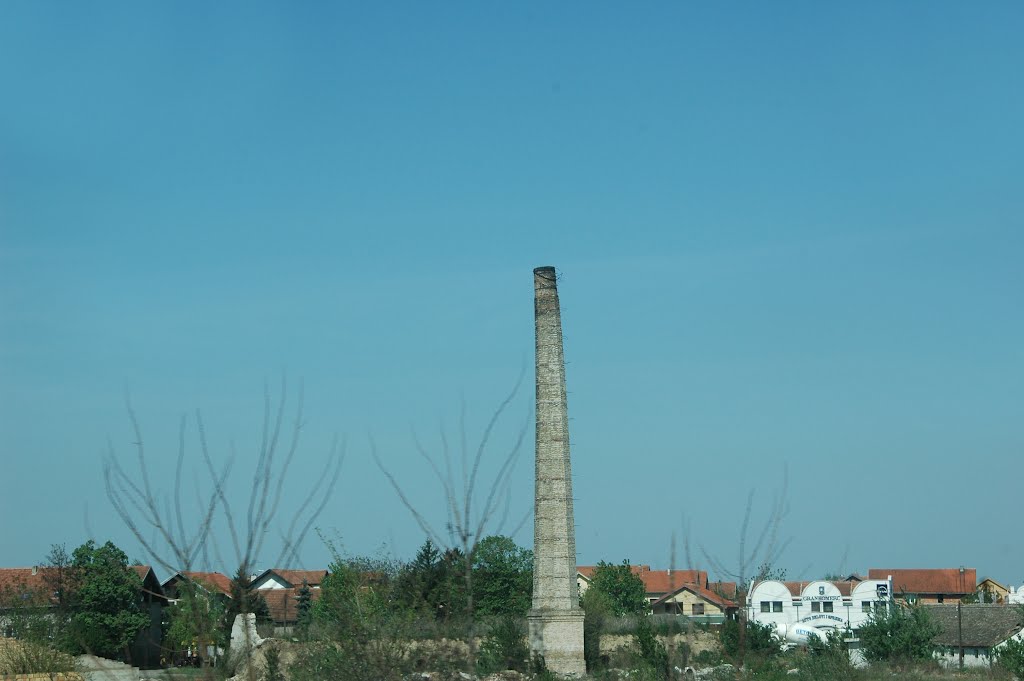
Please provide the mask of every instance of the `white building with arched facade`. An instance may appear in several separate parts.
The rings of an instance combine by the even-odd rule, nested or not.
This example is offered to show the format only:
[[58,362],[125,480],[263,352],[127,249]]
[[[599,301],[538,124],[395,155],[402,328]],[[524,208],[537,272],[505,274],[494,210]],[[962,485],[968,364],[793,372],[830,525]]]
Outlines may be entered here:
[[753,583],[747,597],[746,612],[748,620],[774,626],[801,624],[819,629],[845,629],[856,630],[865,623],[875,609],[887,607],[891,601],[892,587],[891,580],[872,580],[788,582],[768,580]]

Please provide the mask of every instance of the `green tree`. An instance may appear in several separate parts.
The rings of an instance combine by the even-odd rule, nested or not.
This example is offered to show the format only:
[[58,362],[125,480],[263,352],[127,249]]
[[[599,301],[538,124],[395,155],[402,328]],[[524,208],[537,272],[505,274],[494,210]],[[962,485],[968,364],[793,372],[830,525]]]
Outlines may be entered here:
[[600,647],[600,637],[606,621],[613,613],[613,608],[610,598],[601,590],[589,588],[584,593],[581,599],[581,604],[584,611],[584,655],[587,671],[592,674],[598,671],[603,666]]
[[265,623],[270,621],[270,614],[268,605],[262,595],[256,590],[252,588],[252,580],[248,573],[247,565],[243,564],[236,572],[230,583],[230,599],[227,603],[224,612],[223,627],[225,635],[229,637],[236,615],[244,613],[250,613],[255,614],[257,623]]
[[632,570],[628,560],[624,560],[621,565],[616,565],[602,561],[598,563],[588,590],[595,589],[607,596],[613,614],[617,616],[632,614],[645,614],[648,608],[644,583]]
[[110,541],[99,547],[90,540],[73,551],[72,566],[76,576],[76,587],[70,598],[70,628],[67,644],[70,652],[86,652],[105,657],[129,661],[129,647],[141,629],[150,622],[142,607],[142,582],[136,573],[129,568],[127,555]]
[[297,625],[301,634],[305,636],[308,632],[311,617],[312,605],[312,592],[308,585],[307,580],[303,578],[303,583],[297,594]]
[[931,620],[925,609],[918,607],[902,607],[891,604],[888,608],[877,609],[872,612],[867,623],[859,629],[859,635],[865,657],[870,661],[885,661],[898,664],[931,659],[933,651],[932,639],[940,632],[940,627]]
[[439,619],[444,616],[444,610],[447,564],[442,554],[428,537],[419,549],[413,561],[406,565],[399,578],[400,590],[405,593],[413,610],[430,614]]
[[298,681],[334,678],[355,681],[398,681],[411,671],[412,657],[409,653],[408,611],[393,600],[393,565],[380,561],[340,558],[335,551],[335,559],[329,567],[329,574],[321,581],[320,596],[312,605],[312,618],[316,635],[313,641],[302,649],[290,669],[289,678]]
[[225,618],[226,606],[221,596],[189,581],[183,581],[179,587],[178,600],[166,612],[168,624],[164,637],[164,647],[172,652],[179,652],[193,646],[201,658],[209,645],[224,647],[228,644],[228,636],[221,625]]
[[1024,679],[1024,641],[1017,639],[1010,639],[1004,643],[1001,647],[996,650],[998,664],[1018,679]]
[[473,581],[474,597],[477,613],[485,615],[525,615],[531,606],[533,552],[516,545],[511,538],[500,535],[491,535],[480,540],[473,557]]

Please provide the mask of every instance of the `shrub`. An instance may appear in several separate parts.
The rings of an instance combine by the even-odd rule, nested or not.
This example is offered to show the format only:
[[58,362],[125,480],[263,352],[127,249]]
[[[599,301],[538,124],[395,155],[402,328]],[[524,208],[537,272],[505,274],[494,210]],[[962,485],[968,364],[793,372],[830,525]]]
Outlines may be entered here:
[[644,618],[638,624],[634,637],[634,641],[638,649],[639,657],[644,667],[653,670],[657,678],[671,679],[671,672],[668,654],[664,645],[658,641],[648,620]]
[[723,663],[723,656],[719,650],[704,649],[695,655],[692,660],[694,664],[703,667],[712,667],[717,666]]
[[997,652],[997,663],[1011,674],[1019,679],[1024,679],[1024,641],[1011,639],[1004,644]]
[[280,654],[276,646],[269,645],[265,653],[265,665],[263,677],[263,681],[284,681],[280,660]]
[[529,651],[520,621],[514,616],[505,616],[498,621],[482,644],[478,654],[477,665],[478,673],[485,675],[504,670],[525,671],[529,668]]
[[865,657],[870,661],[884,661],[902,664],[907,662],[931,660],[933,647],[931,641],[940,632],[940,627],[931,620],[927,612],[921,608],[905,608],[891,605],[889,608],[872,611],[869,622],[860,628],[859,633]]
[[853,681],[861,677],[861,673],[850,663],[848,647],[845,642],[843,633],[839,630],[833,630],[828,632],[825,642],[813,639],[809,646],[808,654],[801,659],[798,666],[800,679],[808,681],[815,681],[819,679],[826,679],[838,681]]
[[401,681],[407,671],[399,658],[365,646],[349,644],[335,644],[319,642],[304,646],[293,665],[289,669],[289,674],[292,681],[320,681],[324,679],[344,679],[348,681]]
[[593,589],[588,589],[582,599],[582,603],[585,615],[584,624],[584,655],[587,672],[593,673],[604,667],[600,649],[600,638],[606,622],[612,611],[609,599],[603,592]]
[[39,643],[9,640],[0,645],[0,675],[9,675],[70,672],[75,670],[75,659],[71,656]]
[[[746,621],[746,639],[745,644],[746,652],[765,657],[771,657],[777,655],[781,652],[781,644],[772,634],[772,628],[768,625],[753,621]],[[739,653],[739,643],[740,625],[737,620],[725,620],[720,632],[720,640],[726,655],[734,659]]]

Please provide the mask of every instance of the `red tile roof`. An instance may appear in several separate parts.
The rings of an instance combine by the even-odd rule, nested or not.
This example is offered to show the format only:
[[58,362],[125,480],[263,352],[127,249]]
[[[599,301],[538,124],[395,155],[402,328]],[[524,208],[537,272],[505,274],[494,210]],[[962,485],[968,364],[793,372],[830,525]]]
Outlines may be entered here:
[[[577,566],[577,572],[589,581],[592,579],[597,566]],[[644,572],[650,571],[650,565],[630,565],[631,572],[634,574],[639,575]]]
[[134,565],[129,567],[139,576],[142,583],[143,592],[147,598],[156,598],[162,603],[166,605],[167,601],[163,588],[154,571],[151,566],[145,565]]
[[707,601],[712,603],[724,610],[731,608],[736,607],[736,603],[720,594],[698,585],[690,583],[681,586],[652,603],[653,607],[671,599],[673,597],[683,591],[688,591]]
[[[49,590],[53,588],[53,583],[46,578],[56,570],[51,567],[34,567],[32,568],[0,568],[0,599],[8,599],[15,596],[23,600],[27,598],[37,597],[53,601],[55,596]],[[140,566],[134,565],[129,567],[142,581],[145,592],[159,599],[164,598],[161,586],[150,566]]]
[[898,597],[901,593],[916,594],[942,594],[961,595],[973,593],[976,587],[977,577],[975,568],[923,569],[872,569],[868,573],[868,579],[885,579],[891,575],[894,595]]
[[[664,594],[673,591],[684,584],[696,584],[706,588],[708,581],[707,572],[702,570],[651,570],[650,565],[630,565],[631,572],[639,577],[644,584],[647,597],[659,597]],[[597,566],[577,566],[577,572],[588,580],[592,580]]]
[[177,573],[163,583],[164,589],[173,582],[182,578],[186,578],[212,591],[218,592],[229,597],[231,596],[231,579],[227,576],[219,572],[182,571]]
[[728,599],[734,600],[736,598],[737,588],[736,582],[729,582],[719,581],[717,582],[709,582],[707,587],[709,590],[719,594]]
[[[288,589],[274,589],[260,590],[259,594],[263,597],[268,607],[272,621],[276,624],[288,624],[295,623],[298,618],[298,587]],[[318,589],[310,589],[312,603],[318,600],[322,592]]]
[[52,595],[48,593],[48,588],[45,576],[49,568],[0,568],[0,601],[6,601],[15,598],[23,601],[37,598],[52,599]]
[[639,575],[645,586],[645,590],[649,597],[667,593],[677,589],[684,584],[695,585],[705,589],[708,582],[706,571],[696,570],[650,570]]
[[[800,597],[804,589],[814,581],[824,581],[822,580],[809,580],[805,581],[801,581],[783,582],[794,597]],[[856,582],[846,581],[832,581],[824,580],[833,585],[837,588],[842,596],[850,597]]]
[[275,570],[275,572],[283,577],[290,583],[297,587],[301,587],[304,582],[310,587],[319,586],[324,578],[328,575],[328,571],[324,568],[319,570]]
[[327,569],[313,570],[302,570],[273,568],[265,571],[252,581],[256,582],[270,574],[275,574],[293,587],[301,587],[304,581],[311,587],[319,586],[324,578],[328,573]]

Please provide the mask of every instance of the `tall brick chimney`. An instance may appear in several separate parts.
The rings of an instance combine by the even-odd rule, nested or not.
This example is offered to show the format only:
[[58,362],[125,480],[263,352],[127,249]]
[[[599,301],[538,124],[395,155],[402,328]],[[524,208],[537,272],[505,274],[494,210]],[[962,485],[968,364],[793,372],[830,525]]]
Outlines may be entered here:
[[542,657],[548,669],[561,675],[582,676],[586,673],[583,652],[583,614],[578,601],[573,503],[565,376],[560,310],[555,268],[537,267],[534,272],[536,349],[536,454],[533,606],[528,616],[531,652]]

